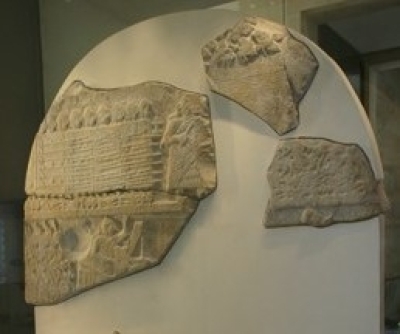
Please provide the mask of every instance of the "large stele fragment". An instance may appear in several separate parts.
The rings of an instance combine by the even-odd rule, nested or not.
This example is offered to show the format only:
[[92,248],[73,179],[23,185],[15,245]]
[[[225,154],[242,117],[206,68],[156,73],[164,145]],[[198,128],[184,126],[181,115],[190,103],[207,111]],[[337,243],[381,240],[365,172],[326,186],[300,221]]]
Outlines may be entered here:
[[363,150],[357,144],[345,144],[319,138],[298,138],[281,141],[268,171],[267,177],[271,188],[271,197],[268,204],[264,223],[266,227],[279,227],[297,225],[309,225],[317,227],[324,227],[339,222],[347,222],[363,220],[377,215],[386,209],[387,202],[381,181],[376,180],[369,161]]
[[248,17],[238,22],[233,28],[226,31],[205,45],[202,49],[202,55],[205,66],[205,70],[212,90],[237,102],[262,119],[279,134],[281,135],[297,127],[299,122],[298,105],[310,86],[318,68],[318,62],[307,46],[293,37],[285,27],[260,18]]
[[44,120],[34,142],[27,172],[26,189],[28,196],[25,205],[25,233],[26,301],[35,304],[51,304],[61,301],[97,285],[155,266],[162,260],[197,207],[198,201],[212,192],[216,186],[215,156],[208,101],[206,96],[182,90],[167,84],[156,82],[147,82],[135,86],[104,90],[88,88],[80,82],[74,82],[53,105]]

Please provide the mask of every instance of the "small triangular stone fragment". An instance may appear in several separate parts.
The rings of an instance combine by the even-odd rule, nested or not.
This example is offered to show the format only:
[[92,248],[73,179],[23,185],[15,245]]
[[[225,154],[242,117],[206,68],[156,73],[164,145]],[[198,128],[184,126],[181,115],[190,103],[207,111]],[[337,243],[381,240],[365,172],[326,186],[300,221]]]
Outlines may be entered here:
[[296,128],[299,123],[298,107],[301,100],[306,93],[313,80],[318,68],[318,61],[307,46],[292,36],[286,27],[258,17],[246,17],[238,22],[233,28],[229,29],[206,44],[202,49],[202,53],[206,74],[212,90],[238,103],[259,117],[280,135],[284,134]]
[[386,211],[388,203],[383,188],[382,181],[376,180],[368,158],[362,149],[356,144],[346,144],[320,138],[297,138],[280,141],[272,162],[268,170],[267,177],[271,190],[271,195],[267,208],[264,223],[266,227],[280,227],[300,225],[308,225],[318,227],[325,227],[335,223],[365,220]]
[[183,90],[168,84],[157,82],[147,82],[133,86],[110,89],[95,89],[87,87],[81,82],[74,82],[52,106],[45,118],[35,138],[27,171],[26,190],[28,197],[25,203],[25,257],[26,301],[39,305],[57,303],[93,287],[152,267],[160,263],[196,210],[199,200],[209,195],[216,188],[215,151],[207,96]]

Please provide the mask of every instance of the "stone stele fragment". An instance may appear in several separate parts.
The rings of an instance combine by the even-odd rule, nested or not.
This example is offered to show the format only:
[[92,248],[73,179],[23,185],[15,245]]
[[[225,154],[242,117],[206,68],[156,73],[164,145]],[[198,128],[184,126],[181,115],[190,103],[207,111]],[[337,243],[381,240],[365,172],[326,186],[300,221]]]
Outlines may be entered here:
[[271,188],[271,196],[268,204],[264,223],[266,227],[280,227],[298,225],[309,225],[317,227],[325,227],[338,222],[349,222],[363,220],[378,215],[387,208],[387,201],[381,181],[376,180],[368,158],[362,149],[357,144],[345,144],[319,138],[299,138],[280,141],[275,155],[268,171],[267,178]]
[[27,171],[26,190],[28,197],[25,204],[25,249],[26,301],[35,304],[51,304],[59,302],[95,286],[154,266],[160,263],[184,227],[196,210],[199,200],[211,193],[216,187],[215,155],[208,100],[206,96],[182,90],[168,84],[156,82],[147,82],[134,86],[111,89],[92,89],[79,82],[74,82],[52,106],[45,118],[35,138]]
[[292,36],[290,32],[285,27],[261,18],[247,17],[240,21],[233,27],[209,42],[202,49],[202,55],[208,80],[212,90],[235,101],[262,119],[281,136],[297,127],[299,122],[298,107],[301,100],[306,93],[318,69],[318,63],[315,57],[307,46]]

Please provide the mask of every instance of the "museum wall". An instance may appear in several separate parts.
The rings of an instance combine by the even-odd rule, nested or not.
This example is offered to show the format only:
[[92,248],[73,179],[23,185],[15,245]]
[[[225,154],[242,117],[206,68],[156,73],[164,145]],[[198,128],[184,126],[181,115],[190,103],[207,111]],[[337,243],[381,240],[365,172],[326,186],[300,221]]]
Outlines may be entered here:
[[[336,8],[344,10],[361,4],[365,7],[372,6],[383,6],[387,3],[393,3],[395,0],[293,0],[276,0],[272,1],[262,0],[250,0],[228,1],[224,0],[190,1],[158,1],[149,3],[136,1],[95,0],[85,1],[63,0],[40,0],[40,15],[44,89],[45,105],[47,109],[62,83],[68,74],[80,59],[96,45],[107,37],[126,27],[154,16],[185,10],[193,10],[221,6],[227,9],[239,10],[245,14],[262,16],[280,23],[284,23],[297,31],[301,31],[304,17],[321,11],[325,8]],[[388,29],[385,33],[385,39],[389,38]],[[340,28],[346,30],[345,25]]]
[[24,198],[24,186],[26,167],[33,137],[41,120],[42,99],[41,63],[38,11],[36,1],[28,0],[18,0],[14,1],[0,1],[0,38],[2,42],[2,51],[0,55],[0,59],[2,66],[2,76],[0,92],[0,123],[2,127],[0,134],[0,154],[1,158],[0,169],[1,182],[0,191],[0,200],[6,201]]
[[395,48],[400,46],[400,36],[398,32],[400,12],[400,6],[395,6],[364,14],[357,17],[347,18],[331,22],[330,27],[335,30],[338,34],[344,38],[355,48],[362,54],[387,49]]
[[[75,1],[61,0],[40,0],[40,10],[44,86],[45,105],[47,109],[66,77],[76,64],[95,46],[107,37],[129,26],[157,15],[161,15],[178,11],[202,9],[213,6],[220,6],[231,9],[238,9],[238,3],[224,0],[190,1],[181,0],[177,1],[154,1],[150,2],[134,1],[130,2],[110,0]],[[279,6],[279,13],[282,6]]]
[[22,279],[22,202],[25,197],[24,188],[26,169],[32,142],[42,117],[42,76],[39,21],[38,17],[39,11],[37,2],[32,0],[9,0],[0,2],[0,38],[2,42],[0,57],[2,72],[2,79],[0,83],[0,122],[1,126],[0,137],[0,221],[2,234],[0,238],[2,241],[0,253],[1,268],[0,279],[0,333],[8,333],[19,334],[32,333],[33,314],[32,309],[24,303]]

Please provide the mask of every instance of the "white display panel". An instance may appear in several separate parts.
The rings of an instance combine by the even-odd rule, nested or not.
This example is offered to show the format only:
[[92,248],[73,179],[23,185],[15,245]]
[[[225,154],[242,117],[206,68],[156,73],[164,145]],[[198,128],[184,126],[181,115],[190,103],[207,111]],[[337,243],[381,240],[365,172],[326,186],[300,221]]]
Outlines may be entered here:
[[[59,305],[36,308],[36,334],[63,334],[112,333],[117,330],[122,334],[215,334],[272,333],[343,334],[352,333],[375,334],[380,331],[380,227],[378,217],[361,223],[340,224],[327,228],[298,227],[267,230],[261,225],[269,194],[266,172],[274,154],[279,138],[266,124],[233,102],[209,92],[202,66],[200,49],[203,44],[236,22],[239,14],[221,10],[211,10],[175,14],[152,19],[127,29],[107,39],[87,55],[70,74],[60,92],[77,78],[90,86],[105,88],[136,84],[148,80],[164,81],[185,89],[208,93],[211,102],[218,171],[218,186],[215,193],[202,202],[198,210],[164,261],[160,266],[118,281],[96,288]],[[284,137],[305,136],[322,137],[344,142],[356,142],[364,149],[371,161],[377,177],[382,178],[382,170],[374,138],[363,110],[342,73],[316,46],[310,45],[321,66],[309,91],[300,105],[300,127]]]

